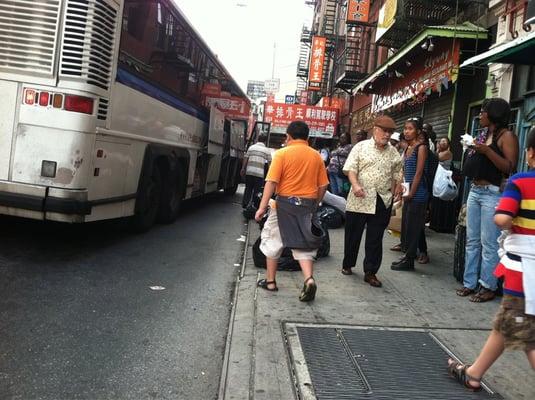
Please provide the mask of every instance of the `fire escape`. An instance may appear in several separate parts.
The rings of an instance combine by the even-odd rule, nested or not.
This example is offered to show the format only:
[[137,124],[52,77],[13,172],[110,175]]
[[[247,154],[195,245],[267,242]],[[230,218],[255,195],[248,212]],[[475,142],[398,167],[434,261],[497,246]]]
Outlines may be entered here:
[[461,10],[470,5],[470,0],[398,0],[393,24],[383,36],[377,41],[376,45],[397,49],[401,47],[425,26],[442,25],[449,19],[455,16],[456,12]]
[[323,70],[323,76],[321,88],[318,94],[320,97],[329,95],[331,84],[331,61],[334,60],[339,38],[338,33],[338,0],[326,0],[321,30],[319,34],[327,38],[326,49],[326,55]]
[[374,44],[372,40],[372,27],[367,25],[348,25],[343,49],[341,53],[337,55],[334,70],[334,86],[347,92],[354,88],[359,82],[367,76],[370,57],[374,50]]
[[302,28],[299,58],[297,68],[297,91],[307,90],[307,84],[309,69],[310,48],[312,39],[312,33],[306,26]]

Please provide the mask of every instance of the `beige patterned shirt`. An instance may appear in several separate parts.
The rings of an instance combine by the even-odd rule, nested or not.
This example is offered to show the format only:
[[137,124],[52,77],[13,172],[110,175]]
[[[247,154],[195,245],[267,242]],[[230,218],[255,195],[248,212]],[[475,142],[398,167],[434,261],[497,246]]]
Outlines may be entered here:
[[372,138],[361,142],[354,146],[348,157],[343,169],[346,173],[353,170],[357,175],[357,179],[365,193],[365,197],[357,198],[351,191],[348,195],[346,209],[348,211],[369,214],[375,214],[376,210],[376,200],[378,193],[387,208],[392,202],[393,195],[391,191],[393,181],[400,182],[401,178],[402,162],[401,157],[396,149],[389,144],[382,150],[376,147],[374,139]]

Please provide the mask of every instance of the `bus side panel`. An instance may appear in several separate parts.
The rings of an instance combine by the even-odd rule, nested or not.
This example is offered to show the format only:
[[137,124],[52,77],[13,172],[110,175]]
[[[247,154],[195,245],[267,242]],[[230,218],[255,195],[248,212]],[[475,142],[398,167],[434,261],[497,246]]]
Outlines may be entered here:
[[159,145],[167,142],[169,146],[188,149],[195,157],[190,156],[189,171],[188,170],[189,186],[193,183],[196,154],[206,142],[205,131],[206,123],[190,115],[129,87],[120,83],[115,83],[113,90],[111,107],[112,107],[110,127],[111,131],[125,132],[136,135],[149,137],[145,143],[136,143],[132,153],[132,168],[127,177],[125,192],[130,193],[137,191],[143,158],[145,145],[155,139]]
[[9,171],[11,154],[12,142],[14,127],[15,114],[17,107],[17,103],[18,83],[0,80],[0,92],[2,95],[0,110],[0,180],[9,180]]

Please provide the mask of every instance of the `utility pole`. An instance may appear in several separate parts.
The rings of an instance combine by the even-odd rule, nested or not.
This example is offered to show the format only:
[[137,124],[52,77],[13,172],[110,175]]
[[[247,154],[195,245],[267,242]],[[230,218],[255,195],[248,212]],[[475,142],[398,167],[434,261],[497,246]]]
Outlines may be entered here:
[[275,70],[276,52],[276,42],[274,42],[273,51],[273,57],[272,74],[272,79],[274,79]]

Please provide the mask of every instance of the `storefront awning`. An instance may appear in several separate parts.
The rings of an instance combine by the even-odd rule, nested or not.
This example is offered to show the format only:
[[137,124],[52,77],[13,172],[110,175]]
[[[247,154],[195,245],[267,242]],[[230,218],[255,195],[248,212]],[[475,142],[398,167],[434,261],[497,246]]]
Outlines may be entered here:
[[491,63],[518,64],[524,64],[535,65],[535,31],[527,35],[497,46],[484,53],[478,55],[468,59],[461,66],[461,68],[476,65],[485,65]]
[[393,68],[407,58],[407,56],[417,50],[424,41],[430,38],[435,39],[447,38],[454,39],[463,39],[482,40],[487,38],[487,30],[469,22],[466,22],[460,25],[431,26],[426,28],[417,35],[396,53],[391,57],[380,67],[371,74],[368,78],[363,81],[354,89],[353,94],[360,92],[372,93],[367,88],[380,77],[386,74],[387,70]]

